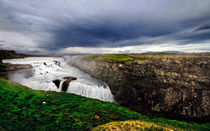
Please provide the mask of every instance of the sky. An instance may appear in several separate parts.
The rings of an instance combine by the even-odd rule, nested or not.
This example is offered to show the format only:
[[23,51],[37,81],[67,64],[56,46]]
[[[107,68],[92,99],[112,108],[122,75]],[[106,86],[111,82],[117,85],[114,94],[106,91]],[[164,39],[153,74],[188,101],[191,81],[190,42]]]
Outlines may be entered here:
[[188,53],[199,52],[210,52],[210,0],[125,0],[0,0],[0,49],[12,50],[16,50],[17,52],[33,54],[45,54],[49,55],[56,54],[79,54],[94,53],[98,54],[103,53],[132,53],[155,52],[160,52],[164,51],[173,52],[184,52]]

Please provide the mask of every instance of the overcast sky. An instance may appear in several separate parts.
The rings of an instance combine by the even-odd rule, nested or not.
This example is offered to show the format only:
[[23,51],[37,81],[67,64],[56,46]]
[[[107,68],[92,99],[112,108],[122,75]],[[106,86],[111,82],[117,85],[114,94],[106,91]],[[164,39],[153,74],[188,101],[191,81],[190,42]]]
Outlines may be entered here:
[[22,53],[45,54],[63,54],[86,53],[135,53],[165,51],[196,52],[205,52],[210,51],[210,0],[126,0],[0,0],[0,49],[12,49]]

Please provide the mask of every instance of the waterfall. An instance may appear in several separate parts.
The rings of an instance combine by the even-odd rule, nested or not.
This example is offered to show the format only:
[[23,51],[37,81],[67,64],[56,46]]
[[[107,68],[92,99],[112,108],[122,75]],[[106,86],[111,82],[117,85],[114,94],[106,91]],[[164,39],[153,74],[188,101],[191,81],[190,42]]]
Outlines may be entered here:
[[75,81],[72,81],[70,84],[70,85],[67,92],[73,93],[75,94],[79,94],[83,96],[94,98],[101,100],[108,101],[113,101],[113,96],[112,96],[109,88],[107,87],[105,87],[101,85],[87,84],[83,82],[77,81],[79,82]]
[[[62,91],[61,88],[64,81],[63,77],[71,76],[72,77],[76,77],[77,79],[70,82],[68,88],[66,92],[68,93],[72,93],[83,96],[98,99],[104,101],[114,102],[113,96],[107,84],[95,78],[94,78],[87,74],[72,66],[68,65],[66,61],[62,58],[56,57],[26,57],[28,58],[16,59],[9,59],[3,60],[4,63],[17,64],[31,64],[33,68],[32,70],[32,74],[28,75],[24,74],[24,72],[20,73],[21,72],[15,72],[10,75],[10,80],[17,82],[21,84],[29,87],[35,90],[55,91],[60,92]],[[57,79],[60,80],[59,88],[55,87],[57,86],[52,81]],[[68,58],[68,62],[69,60],[71,58]],[[30,76],[31,77],[26,77],[26,76]]]

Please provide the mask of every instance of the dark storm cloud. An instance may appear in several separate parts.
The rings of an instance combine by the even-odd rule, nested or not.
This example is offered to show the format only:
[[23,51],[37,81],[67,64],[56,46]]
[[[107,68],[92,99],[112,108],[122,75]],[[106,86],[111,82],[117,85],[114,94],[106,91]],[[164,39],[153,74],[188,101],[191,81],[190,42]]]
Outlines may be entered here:
[[103,22],[101,23],[96,23],[98,24],[90,23],[86,23],[85,22],[86,26],[81,26],[85,24],[78,25],[76,24],[72,24],[63,28],[59,28],[51,32],[54,34],[54,41],[55,43],[59,43],[61,44],[57,46],[63,47],[70,46],[102,46],[100,45],[107,46],[118,46],[113,44],[117,43],[122,41],[135,39],[141,36],[146,36],[155,37],[167,34],[172,32],[176,30],[177,29],[174,29],[159,26],[160,27],[156,27],[152,25],[149,26],[145,24],[135,23],[127,25],[116,22]]
[[[210,10],[210,0],[204,0],[200,1],[196,0],[178,0],[174,1],[162,0],[131,0],[83,0],[65,0],[61,1],[57,0],[44,0],[46,1],[38,0],[34,1],[30,0],[22,0],[16,1],[0,0],[0,34],[7,36],[8,32],[13,32],[11,37],[19,35],[24,38],[18,39],[16,37],[14,41],[19,40],[20,46],[28,46],[32,48],[41,48],[47,50],[55,50],[63,48],[72,47],[116,47],[137,45],[150,44],[160,44],[169,41],[180,41],[180,44],[198,43],[202,41],[210,40],[209,36]],[[31,42],[33,46],[29,45],[25,40],[26,36]],[[0,38],[4,40],[8,39],[8,37]]]
[[208,25],[203,25],[201,26],[197,29],[195,31],[208,30],[210,30],[210,24]]

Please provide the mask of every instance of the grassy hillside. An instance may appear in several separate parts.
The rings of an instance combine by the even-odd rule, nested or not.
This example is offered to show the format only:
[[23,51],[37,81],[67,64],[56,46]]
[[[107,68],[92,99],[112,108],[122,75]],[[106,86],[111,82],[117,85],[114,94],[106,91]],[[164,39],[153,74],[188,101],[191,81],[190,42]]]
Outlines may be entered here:
[[64,93],[51,92],[39,91],[32,90],[19,84],[9,81],[0,78],[0,130],[88,130],[99,125],[109,123],[107,122],[130,120],[138,120],[142,122],[150,123],[151,125],[176,129],[185,129],[206,130],[210,129],[210,124],[205,124],[201,125],[201,124],[182,122],[171,120],[156,118],[151,118],[141,115],[126,108],[107,102],[103,102],[95,99],[87,98],[76,95]]

